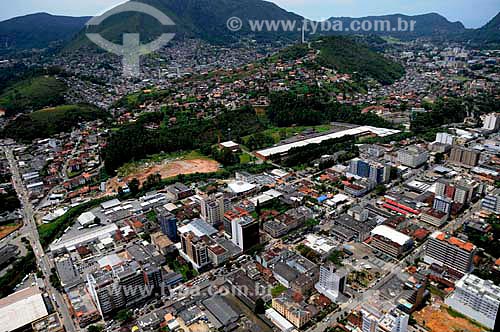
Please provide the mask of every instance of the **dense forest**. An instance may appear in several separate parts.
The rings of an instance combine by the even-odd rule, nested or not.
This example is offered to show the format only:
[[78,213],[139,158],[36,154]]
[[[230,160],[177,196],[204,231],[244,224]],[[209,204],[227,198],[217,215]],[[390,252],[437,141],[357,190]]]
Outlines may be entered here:
[[318,60],[319,64],[326,67],[331,67],[343,73],[348,73],[352,74],[356,73],[362,77],[375,79],[382,84],[390,84],[404,75],[405,71],[403,66],[395,62],[388,59],[360,43],[355,42],[354,38],[338,37],[323,37],[316,43],[320,52]]
[[340,161],[348,160],[354,158],[358,155],[359,151],[355,143],[355,138],[351,136],[346,136],[341,138],[327,140],[318,144],[310,144],[304,147],[297,147],[290,150],[287,156],[283,161],[283,165],[290,167],[297,165],[304,165],[308,164],[324,155],[333,155],[341,151],[343,155]]
[[463,122],[466,117],[474,115],[477,120],[479,115],[498,111],[500,108],[500,101],[495,96],[485,95],[473,97],[457,97],[441,98],[432,104],[427,106],[432,111],[424,113],[417,113],[412,116],[411,123],[411,130],[416,134],[421,134],[444,125]]
[[287,127],[293,125],[316,125],[334,121],[351,123],[361,125],[370,125],[379,127],[392,128],[392,124],[373,113],[361,113],[362,107],[343,105],[335,101],[329,101],[327,97],[321,95],[318,91],[307,95],[301,95],[291,92],[284,93],[275,93],[270,96],[271,103],[267,111],[267,115],[270,121],[275,125],[279,127]]

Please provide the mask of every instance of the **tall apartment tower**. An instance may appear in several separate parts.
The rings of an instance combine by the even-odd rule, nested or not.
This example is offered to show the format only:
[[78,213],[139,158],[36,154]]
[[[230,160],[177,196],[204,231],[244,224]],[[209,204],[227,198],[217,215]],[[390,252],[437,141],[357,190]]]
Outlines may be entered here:
[[495,132],[499,130],[500,128],[500,114],[496,113],[492,113],[487,115],[486,116],[483,123],[483,129],[484,129],[488,131]]
[[160,206],[155,209],[162,233],[166,235],[171,241],[175,242],[179,241],[177,230],[177,218],[167,210],[164,206]]
[[193,264],[196,269],[203,267],[209,264],[210,262],[208,254],[208,246],[211,242],[209,237],[205,235],[198,237],[191,231],[185,233],[181,234],[181,247],[182,251]]
[[218,225],[223,223],[225,210],[225,203],[224,196],[221,192],[216,194],[202,197],[201,202],[201,218],[208,223],[212,225]]
[[451,274],[457,277],[461,277],[465,274],[471,272],[473,269],[473,258],[476,251],[476,247],[472,243],[466,242],[454,237],[448,235],[439,231],[435,231],[429,238],[425,252],[424,261],[428,264],[435,264],[446,269]]
[[145,274],[141,267],[135,262],[130,262],[129,264],[113,267],[110,271],[104,270],[93,273],[87,275],[87,285],[91,296],[95,302],[100,314],[104,317],[118,310],[129,307],[145,299],[151,295],[143,291],[149,283]]
[[349,171],[352,174],[365,178],[369,179],[378,184],[388,182],[390,179],[390,166],[375,162],[371,161],[367,161],[356,158],[351,161]]
[[339,296],[344,293],[346,285],[348,273],[345,269],[337,269],[332,263],[327,265],[321,265],[320,270],[319,282],[315,286],[316,290],[327,297],[333,302],[338,302]]
[[464,166],[473,167],[477,166],[479,162],[480,156],[480,152],[475,150],[459,146],[454,146],[451,151],[449,161],[456,164]]

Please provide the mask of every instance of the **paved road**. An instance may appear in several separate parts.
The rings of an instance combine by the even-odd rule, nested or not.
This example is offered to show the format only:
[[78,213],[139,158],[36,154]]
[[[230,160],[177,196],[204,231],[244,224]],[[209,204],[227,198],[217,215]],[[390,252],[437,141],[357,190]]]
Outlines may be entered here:
[[3,149],[8,160],[12,176],[13,183],[22,205],[23,211],[24,223],[20,233],[26,235],[33,249],[39,269],[43,272],[45,287],[47,292],[55,303],[56,309],[62,318],[66,331],[79,331],[73,321],[67,305],[62,295],[50,284],[49,279],[51,274],[51,270],[54,266],[51,260],[45,254],[39,238],[36,221],[35,220],[33,207],[29,199],[28,193],[24,185],[12,150],[6,146]]

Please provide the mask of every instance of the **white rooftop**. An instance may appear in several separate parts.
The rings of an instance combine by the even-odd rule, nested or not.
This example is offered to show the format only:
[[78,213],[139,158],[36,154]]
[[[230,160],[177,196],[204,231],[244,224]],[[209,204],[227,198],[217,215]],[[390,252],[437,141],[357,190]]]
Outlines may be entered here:
[[380,128],[369,126],[362,126],[353,128],[312,138],[299,141],[270,148],[256,152],[262,156],[267,157],[279,154],[285,153],[293,148],[306,146],[310,144],[317,144],[329,139],[340,138],[346,136],[352,136],[359,135],[363,133],[371,133],[381,137],[389,136],[400,132],[399,130]]
[[47,316],[48,312],[41,293],[37,287],[30,287],[17,292],[6,297],[0,300],[0,331],[14,331],[35,321]]
[[90,212],[85,212],[80,215],[77,220],[80,225],[84,226],[89,224],[93,222],[96,218],[96,217],[93,213],[89,211]]
[[204,221],[200,219],[195,219],[188,224],[183,226],[178,229],[179,233],[183,234],[191,231],[192,232],[197,236],[199,237],[205,235],[210,236],[218,232],[217,231],[217,230],[209,224]]
[[220,145],[226,148],[232,148],[240,146],[236,143],[232,141],[228,141],[226,142],[220,143]]
[[85,232],[78,232],[80,233],[70,238],[55,241],[54,243],[50,245],[50,251],[56,251],[60,249],[65,248],[69,250],[73,250],[77,245],[88,242],[92,240],[107,237],[109,237],[109,234],[116,232],[118,230],[118,226],[115,224],[111,224],[101,227],[93,228]]
[[237,194],[242,193],[244,193],[253,190],[256,186],[253,184],[247,182],[241,181],[234,181],[236,182],[231,182],[228,186],[231,191]]
[[118,199],[115,199],[101,203],[101,208],[106,210],[107,209],[115,207],[121,204],[121,203]]
[[400,245],[403,245],[412,239],[408,236],[402,233],[397,231],[390,227],[385,225],[381,225],[376,227],[371,231],[372,236],[373,235],[377,235],[382,236],[389,239],[394,242]]

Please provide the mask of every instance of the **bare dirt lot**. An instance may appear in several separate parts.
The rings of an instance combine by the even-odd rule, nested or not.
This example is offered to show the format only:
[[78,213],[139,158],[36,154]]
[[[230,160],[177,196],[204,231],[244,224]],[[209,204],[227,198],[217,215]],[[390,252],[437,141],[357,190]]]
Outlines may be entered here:
[[481,332],[486,330],[476,325],[467,319],[459,317],[454,317],[448,313],[447,309],[443,306],[441,301],[437,301],[436,303],[427,306],[419,312],[413,314],[419,325],[427,327],[431,332]]
[[0,239],[2,239],[6,237],[10,234],[15,231],[22,226],[20,225],[10,225],[6,226],[0,226]]
[[144,167],[136,167],[135,171],[122,178],[116,177],[109,180],[108,179],[107,188],[108,193],[116,193],[119,187],[135,178],[139,180],[141,184],[145,181],[149,175],[160,174],[163,179],[174,177],[181,174],[208,173],[218,172],[220,164],[213,160],[206,158],[194,158],[192,159],[187,159],[167,160],[150,165],[144,165]]

